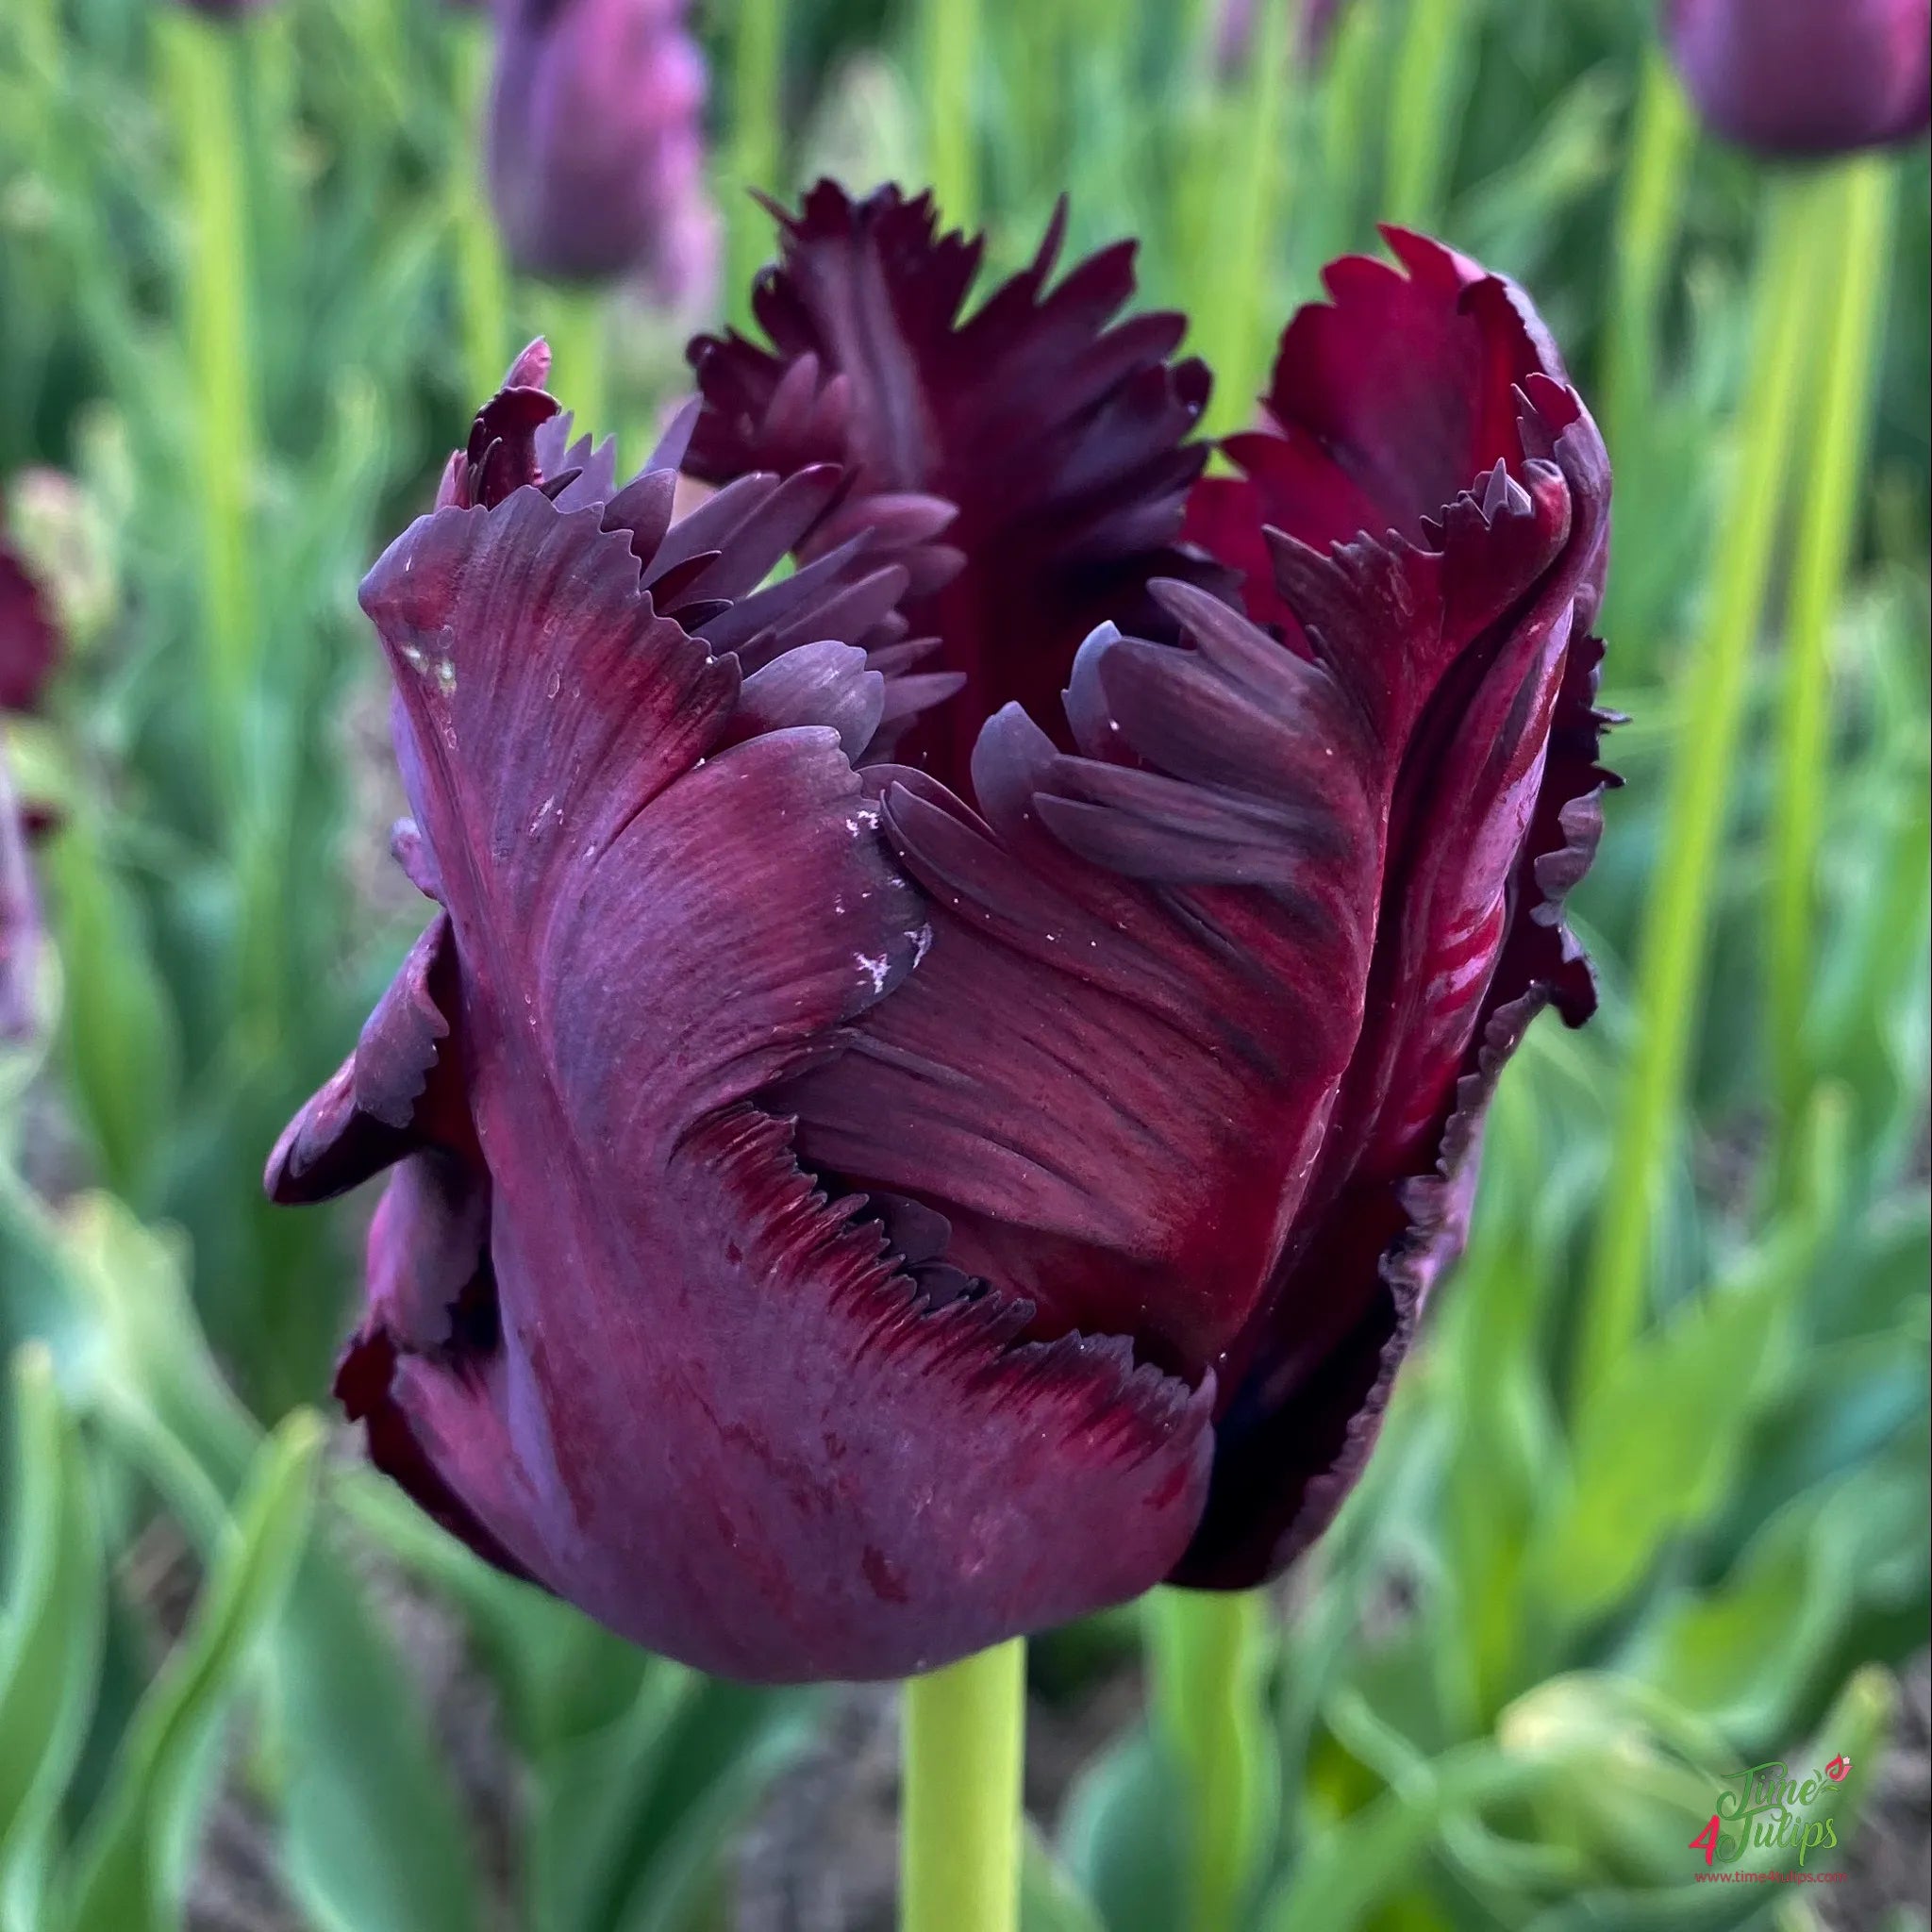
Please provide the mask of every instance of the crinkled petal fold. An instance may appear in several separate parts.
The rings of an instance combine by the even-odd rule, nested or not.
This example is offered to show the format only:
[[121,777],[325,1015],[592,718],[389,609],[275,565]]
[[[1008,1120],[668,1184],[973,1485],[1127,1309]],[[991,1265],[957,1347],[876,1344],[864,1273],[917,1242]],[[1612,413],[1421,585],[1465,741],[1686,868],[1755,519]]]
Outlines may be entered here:
[[563,1594],[625,1635],[701,1667],[756,1680],[899,1675],[1141,1591],[1171,1568],[1191,1537],[1207,1488],[1213,1384],[1166,1376],[1118,1334],[1034,1338],[1024,1300],[937,1263],[935,1222],[913,1203],[831,1190],[802,1166],[768,1091],[844,1052],[853,1027],[903,986],[930,941],[925,906],[897,866],[848,751],[875,726],[883,678],[850,638],[876,621],[882,589],[850,558],[752,633],[803,626],[803,649],[773,648],[755,674],[704,634],[747,602],[820,489],[769,476],[692,536],[660,511],[651,474],[606,497],[595,457],[521,405],[474,441],[437,509],[392,544],[362,587],[396,680],[396,744],[414,819],[403,850],[442,907],[344,1068],[283,1138],[269,1178],[289,1198],[325,1193],[395,1161],[369,1241],[370,1305],[338,1383],[380,1465],[483,1555]]
[[781,224],[781,258],[754,290],[754,309],[770,349],[736,334],[695,341],[690,353],[706,403],[687,458],[691,474],[720,484],[755,468],[785,474],[826,460],[846,466],[848,490],[806,547],[810,555],[865,527],[907,565],[912,581],[904,608],[913,639],[935,638],[934,655],[881,666],[892,681],[880,751],[962,785],[979,722],[1009,700],[1058,731],[1058,696],[1081,639],[1102,619],[1146,626],[1160,621],[1145,589],[1159,575],[1224,582],[1224,575],[1176,544],[1186,494],[1206,461],[1206,445],[1187,441],[1208,393],[1202,364],[1171,359],[1186,328],[1179,314],[1121,315],[1135,289],[1132,242],[1117,243],[1054,278],[1065,220],[1058,213],[1033,262],[965,313],[983,243],[940,228],[932,198],[885,188],[859,201],[822,181]]

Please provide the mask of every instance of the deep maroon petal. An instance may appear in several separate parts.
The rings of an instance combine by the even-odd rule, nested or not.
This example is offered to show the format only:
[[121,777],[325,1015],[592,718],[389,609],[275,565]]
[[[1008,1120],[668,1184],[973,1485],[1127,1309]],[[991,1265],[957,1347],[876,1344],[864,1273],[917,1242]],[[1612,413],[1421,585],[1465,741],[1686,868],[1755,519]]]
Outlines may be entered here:
[[[919,722],[896,733],[895,757],[960,784],[980,721],[1008,700],[1058,729],[1058,698],[1081,639],[1104,618],[1144,628],[1160,621],[1144,591],[1154,575],[1221,577],[1175,547],[1185,494],[1205,462],[1205,446],[1186,442],[1208,394],[1204,370],[1170,361],[1185,325],[1176,314],[1121,315],[1135,289],[1132,244],[1119,243],[1053,279],[1063,226],[1057,216],[1034,262],[962,316],[983,245],[939,230],[930,196],[908,199],[891,187],[858,202],[823,181],[782,224],[780,263],[758,283],[754,305],[770,350],[737,336],[699,339],[690,352],[706,402],[687,463],[692,474],[718,483],[758,468],[786,473],[815,461],[840,461],[849,470],[849,496],[814,535],[808,553],[863,528],[894,546],[913,575],[906,612],[914,634],[941,638],[940,658],[926,669],[960,679],[959,696],[931,709],[941,691],[922,689]],[[941,545],[919,508],[936,498],[958,508]],[[904,721],[915,708],[888,696],[888,716]]]
[[1665,0],[1662,25],[1674,61],[1704,119],[1722,136],[1769,154],[1827,154],[1909,142],[1924,132],[1932,114],[1932,8],[1925,0]]
[[455,963],[447,917],[439,915],[421,936],[362,1031],[356,1050],[284,1130],[268,1161],[264,1186],[272,1198],[284,1204],[315,1203],[333,1197],[368,1179],[420,1146],[439,1143],[460,1150],[471,1139],[456,1058],[447,1050],[455,995]]
[[[1488,458],[1506,393],[1516,414],[1500,458],[1465,496],[1421,519],[1431,550],[1360,537],[1322,556],[1308,545],[1365,476],[1387,476],[1406,432],[1346,385],[1321,403],[1331,443],[1302,435],[1311,406],[1285,412],[1286,434],[1242,439],[1246,479],[1216,491],[1198,520],[1249,573],[1249,608],[1278,616],[1286,642],[1335,667],[1375,718],[1406,740],[1390,805],[1387,868],[1361,1031],[1305,1205],[1257,1316],[1226,1358],[1235,1387],[1219,1424],[1214,1494],[1180,1581],[1241,1588],[1278,1569],[1318,1534],[1360,1470],[1426,1288],[1459,1252],[1478,1157],[1482,1112],[1502,1063],[1544,1003],[1579,1024],[1595,1006],[1587,961],[1561,922],[1561,898],[1588,867],[1601,827],[1598,740],[1608,720],[1593,707],[1601,644],[1584,631],[1600,601],[1608,531],[1608,468],[1595,428],[1560,375],[1519,291],[1475,279],[1474,267],[1406,238],[1401,251],[1416,286],[1406,294],[1366,275],[1339,280],[1336,315],[1373,293],[1346,358],[1356,382],[1374,383],[1385,354],[1367,325],[1378,313],[1425,365],[1484,372],[1493,392],[1415,412],[1437,430],[1407,439],[1418,464],[1467,434],[1475,459]],[[1412,622],[1424,554],[1459,648],[1442,654]],[[1275,396],[1307,395],[1307,376],[1285,369],[1296,341],[1329,356],[1336,342],[1302,316],[1286,337]],[[1412,340],[1427,295],[1445,344]],[[1243,512],[1284,521],[1293,535],[1264,535],[1242,523]],[[1273,581],[1252,575],[1266,555]]]
[[1269,422],[1264,430],[1229,439],[1225,449],[1246,476],[1204,484],[1190,506],[1186,535],[1242,571],[1250,615],[1272,623],[1285,618],[1259,533],[1263,525],[1278,528],[1317,548],[1391,531],[1414,542],[1425,539],[1425,523],[1486,474],[1521,457],[1515,388],[1536,375],[1563,381],[1561,360],[1522,291],[1438,242],[1393,228],[1384,231],[1402,266],[1349,256],[1330,265],[1324,275],[1332,301],[1304,308],[1284,333],[1264,407]]
[[[904,983],[929,941],[924,903],[899,874],[846,748],[873,729],[882,680],[825,617],[875,626],[902,583],[823,573],[778,613],[814,641],[750,675],[656,607],[650,584],[743,586],[804,505],[799,491],[767,476],[692,536],[624,520],[637,486],[573,509],[548,498],[541,473],[558,459],[591,475],[541,429],[534,487],[422,519],[377,562],[362,591],[396,675],[398,752],[417,829],[401,842],[446,908],[344,1074],[298,1124],[274,1172],[314,1187],[403,1153],[370,1235],[370,1311],[341,1382],[382,1466],[471,1544],[658,1649],[748,1678],[898,1674],[1140,1591],[1178,1559],[1205,1497],[1212,1396],[1141,1365],[1124,1336],[1031,1340],[1026,1304],[941,1261],[943,1229],[915,1203],[830,1194],[801,1168],[761,1094],[843,1050],[850,1026]],[[454,1150],[420,1118],[453,1042],[474,1150]]]

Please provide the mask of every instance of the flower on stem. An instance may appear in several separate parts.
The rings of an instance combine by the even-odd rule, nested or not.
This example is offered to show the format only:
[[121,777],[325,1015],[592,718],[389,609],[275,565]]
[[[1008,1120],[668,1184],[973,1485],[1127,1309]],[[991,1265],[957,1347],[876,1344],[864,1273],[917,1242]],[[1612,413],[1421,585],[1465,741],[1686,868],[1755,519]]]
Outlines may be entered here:
[[702,107],[707,84],[702,55],[685,28],[683,0],[497,0],[498,42],[488,129],[487,166],[491,193],[508,253],[520,271],[565,282],[600,282],[641,271],[674,305],[708,286],[715,270],[716,223],[703,186]]
[[860,204],[819,189],[758,296],[773,348],[704,343],[691,462],[718,493],[673,524],[674,449],[618,490],[606,450],[572,444],[532,351],[449,464],[438,507],[390,547],[362,587],[394,676],[396,747],[413,811],[395,850],[438,910],[346,1062],[284,1134],[267,1173],[276,1199],[318,1200],[391,1169],[369,1238],[369,1304],[337,1382],[378,1464],[472,1547],[641,1641],[708,1669],[765,1679],[904,1675],[1174,1580],[1239,1587],[1274,1573],[1319,1531],[1361,1466],[1424,1293],[1461,1243],[1484,1104],[1500,1064],[1541,1004],[1585,1018],[1591,983],[1559,912],[1596,837],[1593,615],[1607,537],[1603,445],[1521,293],[1434,243],[1394,235],[1402,270],[1352,259],[1285,336],[1265,432],[1231,446],[1243,476],[1203,482],[1187,434],[1207,388],[1169,317],[1114,321],[1132,290],[1126,257],[1108,250],[1049,286],[1054,246],[961,322],[977,252],[895,192]]
[[1932,112],[1932,5],[1926,0],[1665,0],[1662,24],[1674,63],[1704,119],[1720,136],[1771,155],[1827,154],[1909,142],[1924,132]]

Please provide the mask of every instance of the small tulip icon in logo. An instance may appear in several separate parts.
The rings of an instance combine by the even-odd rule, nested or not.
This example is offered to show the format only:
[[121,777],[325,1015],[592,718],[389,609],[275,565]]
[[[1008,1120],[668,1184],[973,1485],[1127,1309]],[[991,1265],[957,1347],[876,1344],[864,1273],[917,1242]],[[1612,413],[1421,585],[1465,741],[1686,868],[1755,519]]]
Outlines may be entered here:
[[1851,1767],[1850,1760],[1841,1755],[1834,1757],[1825,1768],[1825,1775],[1834,1782],[1842,1782],[1847,1775]]

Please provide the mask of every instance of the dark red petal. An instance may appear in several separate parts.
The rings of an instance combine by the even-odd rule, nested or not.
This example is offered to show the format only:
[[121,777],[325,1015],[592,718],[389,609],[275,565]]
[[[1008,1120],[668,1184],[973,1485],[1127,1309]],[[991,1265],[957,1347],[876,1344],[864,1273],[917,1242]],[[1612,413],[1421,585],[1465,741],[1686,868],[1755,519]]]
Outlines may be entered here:
[[[910,625],[942,639],[941,671],[964,680],[960,697],[896,733],[896,757],[960,782],[980,720],[1008,700],[1058,729],[1058,697],[1081,638],[1103,618],[1146,628],[1158,620],[1144,592],[1152,575],[1225,578],[1174,547],[1185,494],[1206,460],[1203,447],[1185,443],[1208,394],[1199,366],[1169,361],[1185,326],[1178,315],[1119,316],[1135,291],[1131,243],[1107,249],[1052,282],[1064,223],[1058,215],[1034,262],[961,319],[982,244],[939,231],[931,199],[887,188],[858,203],[824,181],[782,222],[781,262],[759,283],[754,306],[773,346],[767,351],[737,335],[694,341],[691,355],[705,400],[687,467],[708,481],[827,460],[846,465],[849,495],[809,540],[808,555],[862,528],[898,551],[911,572]],[[958,509],[943,547],[924,508],[937,497]],[[888,691],[888,717],[904,719],[913,708]]]
[[1496,1077],[1545,998],[1540,989],[1493,1012],[1473,1068],[1461,1080],[1434,1170],[1393,1190],[1378,1185],[1344,1192],[1304,1264],[1310,1279],[1369,1283],[1367,1298],[1341,1291],[1328,1297],[1315,1321],[1277,1333],[1272,1357],[1257,1367],[1219,1425],[1209,1502],[1193,1543],[1169,1580],[1191,1588],[1246,1590],[1281,1572],[1323,1533],[1366,1467],[1427,1296],[1462,1251],[1478,1175],[1483,1121]]
[[456,970],[447,917],[440,914],[420,937],[363,1029],[357,1048],[284,1130],[268,1160],[264,1186],[272,1198],[283,1204],[319,1203],[356,1187],[420,1146],[439,1142],[459,1148],[469,1140],[458,1071],[447,1050]]
[[[556,1277],[556,1260],[500,1241],[495,1253],[507,1323],[503,1355],[482,1375],[406,1357],[393,1383],[395,1407],[455,1497],[520,1563],[622,1633],[705,1668],[750,1679],[900,1676],[1139,1592],[1175,1560],[1199,1510],[1207,1477],[1210,1391],[1196,1393],[1142,1367],[1121,1340],[1020,1342],[1025,1310],[987,1293],[924,1299],[868,1224],[825,1201],[796,1170],[780,1124],[745,1108],[709,1118],[688,1134],[663,1172],[649,1213],[654,1239],[630,1282],[578,1279],[534,1316],[514,1284]],[[549,1240],[517,1214],[516,1236]]]
[[910,985],[863,1022],[858,1050],[790,1089],[808,1158],[867,1187],[881,1185],[938,1206],[955,1227],[949,1257],[1038,1301],[1036,1331],[1129,1326],[1155,1356],[1198,1374],[1251,1317],[1276,1257],[1359,1026],[1379,864],[1377,789],[1360,723],[1332,678],[1205,597],[1177,589],[1201,647],[1186,652],[1098,633],[1075,674],[1142,768],[1065,757],[1014,707],[991,721],[974,763],[982,824],[944,795],[885,774],[888,829],[933,904],[933,952]]
[[372,1321],[352,1358],[375,1455],[458,1533],[637,1639],[700,1665],[751,1677],[895,1675],[1140,1591],[1179,1558],[1205,1494],[1211,1383],[1193,1391],[1142,1366],[1124,1337],[1025,1341],[1027,1307],[937,1261],[943,1234],[916,1203],[828,1201],[792,1158],[788,1126],[757,1108],[759,1092],[841,1051],[850,1027],[906,978],[928,941],[923,904],[899,876],[842,743],[867,731],[879,676],[836,641],[776,658],[752,679],[654,610],[628,532],[521,489],[493,510],[446,508],[420,521],[378,561],[362,592],[396,671],[405,783],[447,908],[476,1163],[418,1154],[394,1175],[371,1237]]
[[[1521,292],[1431,243],[1391,235],[1407,274],[1346,263],[1329,277],[1337,307],[1305,313],[1287,331],[1272,400],[1285,430],[1236,439],[1244,478],[1199,491],[1195,532],[1245,572],[1249,608],[1279,625],[1288,646],[1330,668],[1401,762],[1387,811],[1387,857],[1365,1020],[1303,1208],[1254,1320],[1224,1358],[1232,1393],[1219,1426],[1214,1498],[1179,1580],[1240,1588],[1279,1569],[1324,1526],[1365,1458],[1424,1290],[1460,1247],[1485,1101],[1503,1060],[1543,1003],[1579,1024],[1594,1007],[1588,963],[1561,923],[1561,896],[1586,870],[1600,829],[1598,740],[1608,720],[1592,707],[1601,645],[1585,633],[1600,600],[1607,548],[1609,476],[1602,443]],[[1437,509],[1414,494],[1466,449],[1474,484]],[[1338,530],[1371,501],[1403,530],[1342,540]],[[1431,371],[1441,395],[1406,385]]]
[[1285,330],[1264,406],[1270,423],[1257,433],[1230,439],[1226,451],[1246,475],[1245,487],[1210,480],[1191,506],[1185,536],[1242,571],[1250,614],[1264,622],[1283,621],[1271,574],[1254,546],[1259,524],[1276,527],[1316,548],[1391,530],[1411,541],[1423,541],[1425,523],[1502,460],[1513,472],[1523,459],[1516,387],[1539,374],[1562,381],[1561,360],[1525,297],[1513,285],[1427,238],[1386,229],[1402,267],[1353,256],[1333,263],[1324,275],[1332,302],[1303,308]]

